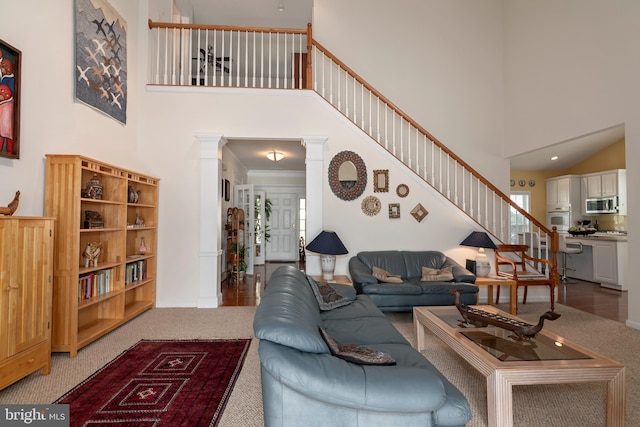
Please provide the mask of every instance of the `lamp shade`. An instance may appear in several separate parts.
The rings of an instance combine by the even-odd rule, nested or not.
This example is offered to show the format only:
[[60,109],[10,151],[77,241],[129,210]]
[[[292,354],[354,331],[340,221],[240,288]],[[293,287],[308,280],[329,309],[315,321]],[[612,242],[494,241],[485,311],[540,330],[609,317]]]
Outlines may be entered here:
[[486,232],[474,231],[463,240],[460,245],[473,247],[480,248],[492,249],[496,250],[496,246]]
[[340,255],[347,254],[348,251],[334,231],[323,231],[306,246],[306,249],[312,252],[328,255]]

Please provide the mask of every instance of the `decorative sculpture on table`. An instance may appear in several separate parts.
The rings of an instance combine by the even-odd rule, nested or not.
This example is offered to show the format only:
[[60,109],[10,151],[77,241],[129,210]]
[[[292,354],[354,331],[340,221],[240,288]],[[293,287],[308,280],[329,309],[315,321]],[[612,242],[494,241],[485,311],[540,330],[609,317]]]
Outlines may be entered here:
[[85,261],[84,267],[87,268],[90,266],[97,267],[98,265],[98,258],[101,252],[102,243],[94,242],[89,242],[83,253],[83,257]]
[[13,199],[8,205],[5,209],[5,207],[0,207],[0,215],[6,215],[10,216],[14,214],[18,207],[19,203],[20,191],[16,191],[15,195]]
[[537,324],[533,325],[522,321],[469,306],[465,304],[461,304],[459,300],[459,291],[455,290],[449,291],[455,295],[455,304],[464,319],[458,322],[460,327],[486,327],[490,325],[496,326],[511,331],[515,334],[509,337],[517,341],[526,340],[535,336],[542,328],[545,320],[556,320],[561,315],[552,311],[548,311],[541,316]]

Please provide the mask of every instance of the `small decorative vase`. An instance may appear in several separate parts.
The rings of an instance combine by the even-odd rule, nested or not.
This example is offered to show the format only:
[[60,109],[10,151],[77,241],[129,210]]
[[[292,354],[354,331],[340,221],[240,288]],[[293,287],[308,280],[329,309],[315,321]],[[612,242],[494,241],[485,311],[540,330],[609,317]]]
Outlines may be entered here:
[[140,254],[143,255],[146,253],[147,249],[147,248],[145,245],[144,237],[142,237],[139,249]]
[[87,182],[86,186],[85,197],[98,200],[102,199],[103,186],[99,179],[98,174],[94,172],[92,179]]

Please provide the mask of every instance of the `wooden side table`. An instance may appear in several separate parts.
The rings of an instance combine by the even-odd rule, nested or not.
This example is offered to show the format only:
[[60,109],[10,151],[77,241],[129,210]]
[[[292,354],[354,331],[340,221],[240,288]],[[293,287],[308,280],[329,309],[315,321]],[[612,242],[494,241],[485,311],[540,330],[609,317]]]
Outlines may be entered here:
[[349,277],[345,275],[335,275],[333,276],[333,280],[329,280],[323,279],[322,275],[312,275],[312,278],[316,281],[320,282],[333,283],[347,285],[351,286],[353,285]]
[[[493,306],[493,286],[509,286],[510,290],[510,301],[509,299],[510,307],[510,313],[516,316],[517,312],[517,282],[513,280],[504,278],[506,279],[495,277],[476,277],[476,282],[474,283],[478,286],[487,286],[488,298],[488,304]],[[479,293],[478,296],[479,299]]]

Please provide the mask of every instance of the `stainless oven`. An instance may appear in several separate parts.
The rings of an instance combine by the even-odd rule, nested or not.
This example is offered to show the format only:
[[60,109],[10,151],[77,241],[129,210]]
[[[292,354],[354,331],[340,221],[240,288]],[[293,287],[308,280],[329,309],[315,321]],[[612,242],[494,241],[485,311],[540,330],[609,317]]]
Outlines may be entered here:
[[546,224],[549,229],[556,227],[558,232],[567,232],[571,225],[571,217],[570,206],[565,206],[551,207],[547,206],[547,213]]

